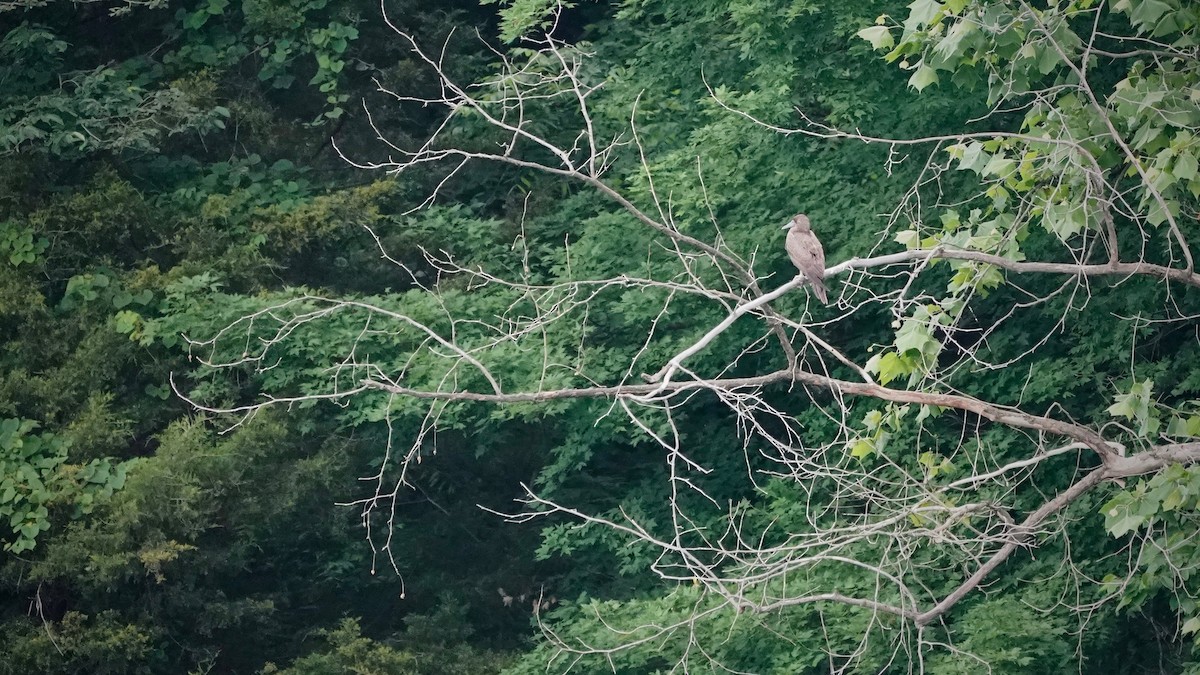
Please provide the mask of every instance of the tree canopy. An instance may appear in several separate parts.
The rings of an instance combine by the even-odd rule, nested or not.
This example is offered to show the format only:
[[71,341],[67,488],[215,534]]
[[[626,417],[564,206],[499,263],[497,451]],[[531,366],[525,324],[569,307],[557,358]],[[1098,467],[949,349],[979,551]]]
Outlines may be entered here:
[[[20,0],[0,3],[0,483],[0,673],[463,673],[1198,672],[1200,513],[1200,220],[1200,9],[1183,0],[916,0],[912,3],[740,0],[282,2]],[[829,305],[818,302],[784,251],[784,224],[805,212],[824,248]]]

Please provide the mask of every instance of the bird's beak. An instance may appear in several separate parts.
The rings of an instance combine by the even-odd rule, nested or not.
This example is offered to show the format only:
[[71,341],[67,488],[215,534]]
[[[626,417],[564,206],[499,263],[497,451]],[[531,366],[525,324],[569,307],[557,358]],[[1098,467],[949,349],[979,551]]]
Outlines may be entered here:
[[780,229],[788,229],[792,227],[792,223],[793,222],[789,221]]

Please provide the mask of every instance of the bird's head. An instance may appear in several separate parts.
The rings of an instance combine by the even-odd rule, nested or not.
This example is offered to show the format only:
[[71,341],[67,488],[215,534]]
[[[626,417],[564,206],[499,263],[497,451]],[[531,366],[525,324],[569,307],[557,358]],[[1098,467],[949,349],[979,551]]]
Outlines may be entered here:
[[783,226],[783,229],[788,229],[795,228],[800,231],[811,231],[811,224],[806,214],[796,214],[787,224]]

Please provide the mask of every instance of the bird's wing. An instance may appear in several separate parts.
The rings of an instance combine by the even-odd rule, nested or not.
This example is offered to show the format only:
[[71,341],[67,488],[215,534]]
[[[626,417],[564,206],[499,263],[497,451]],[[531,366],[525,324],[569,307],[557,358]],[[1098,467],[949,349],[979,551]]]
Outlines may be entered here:
[[811,280],[823,280],[825,268],[823,248],[818,239],[811,233],[791,231],[786,240],[786,248],[790,258],[795,266]]
[[785,242],[785,247],[793,263],[811,284],[814,292],[823,303],[827,303],[824,281],[825,264],[823,248],[820,242],[813,233],[793,230],[788,235]]

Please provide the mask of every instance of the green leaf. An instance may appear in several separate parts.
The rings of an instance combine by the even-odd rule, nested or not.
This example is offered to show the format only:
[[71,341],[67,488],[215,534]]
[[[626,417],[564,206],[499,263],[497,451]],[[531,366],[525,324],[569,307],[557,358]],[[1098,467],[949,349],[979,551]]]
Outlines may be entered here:
[[905,230],[895,234],[895,241],[903,246],[907,249],[912,249],[919,248],[920,244],[920,238],[918,233],[914,230]]
[[882,384],[887,384],[898,377],[910,374],[913,370],[913,366],[894,351],[889,351],[881,355],[877,355],[867,362],[867,370],[878,374]]
[[958,170],[969,170],[978,173],[982,172],[983,168],[987,164],[991,157],[985,150],[984,145],[976,140],[965,145],[959,163]]
[[916,423],[920,423],[927,419],[937,418],[945,409],[939,406],[927,405],[922,405],[919,409],[918,414],[915,419]]
[[1136,395],[1130,394],[1121,394],[1116,397],[1116,402],[1107,408],[1106,412],[1112,416],[1117,417],[1123,417],[1127,419],[1136,419],[1139,413],[1139,399]]
[[1198,162],[1196,157],[1190,152],[1185,151],[1180,153],[1175,162],[1172,173],[1178,179],[1190,181],[1196,178],[1198,173]]
[[870,440],[864,439],[860,439],[850,444],[849,452],[853,458],[861,460],[869,456],[875,452],[875,446]]
[[1129,393],[1117,395],[1115,403],[1105,410],[1114,417],[1122,417],[1139,423],[1138,434],[1143,437],[1148,437],[1154,434],[1159,426],[1158,411],[1152,407],[1153,385],[1152,380],[1146,379],[1133,385]]
[[1181,437],[1200,437],[1200,415],[1192,415],[1188,417],[1176,416],[1172,416],[1167,426],[1165,433],[1170,436]]
[[1144,518],[1132,512],[1132,498],[1126,493],[1122,493],[1106,504],[1102,509],[1105,516],[1105,527],[1112,537],[1120,537],[1139,528],[1144,523]]
[[1144,30],[1148,30],[1152,28],[1165,13],[1172,10],[1170,5],[1160,0],[1141,0],[1134,6],[1129,18],[1133,24]]
[[1086,226],[1086,218],[1082,204],[1055,204],[1046,208],[1043,213],[1043,226],[1064,241],[1082,232]]
[[1046,75],[1053,71],[1062,61],[1060,56],[1056,50],[1051,48],[1043,48],[1038,55],[1038,70],[1041,74]]
[[923,358],[935,355],[941,349],[941,344],[933,338],[930,328],[924,321],[916,319],[907,319],[896,333],[895,346],[901,355],[914,352]]
[[983,175],[991,175],[1000,178],[1006,178],[1014,174],[1016,170],[1016,165],[1015,161],[1002,154],[997,154],[991,158],[983,170]]
[[123,334],[128,334],[132,335],[142,320],[139,314],[130,310],[122,310],[115,315],[114,320],[116,330]]
[[185,28],[196,30],[204,26],[210,16],[207,12],[202,11],[189,14],[184,21]]
[[1178,487],[1173,487],[1161,501],[1160,508],[1165,512],[1173,511],[1179,508],[1184,502],[1184,495]]
[[877,50],[890,49],[894,46],[895,42],[890,30],[887,26],[871,26],[858,31],[857,36],[869,42],[872,46],[872,48]]
[[916,70],[909,79],[908,84],[913,87],[919,92],[930,85],[938,82],[939,80],[936,70],[926,65],[922,64]]
[[906,26],[910,26],[916,27],[922,25],[928,26],[934,22],[944,10],[944,6],[935,0],[914,0],[908,7],[910,11]]
[[1146,221],[1152,225],[1157,226],[1167,221],[1168,214],[1174,217],[1178,217],[1180,210],[1179,202],[1173,199],[1164,199],[1165,205],[1155,198],[1149,199],[1149,207],[1146,216]]

